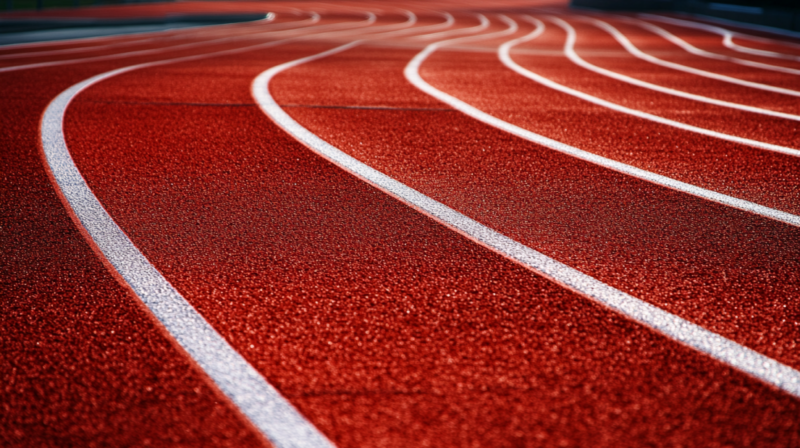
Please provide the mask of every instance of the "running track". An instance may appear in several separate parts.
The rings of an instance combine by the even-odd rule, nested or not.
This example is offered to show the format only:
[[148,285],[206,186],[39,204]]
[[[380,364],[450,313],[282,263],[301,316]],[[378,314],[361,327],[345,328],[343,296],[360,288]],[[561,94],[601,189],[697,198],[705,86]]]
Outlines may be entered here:
[[800,446],[800,38],[682,17],[571,11],[558,1],[391,2],[179,3],[92,9],[97,16],[154,15],[188,11],[273,13],[264,21],[166,32],[0,47],[2,178],[0,318],[0,440],[3,446],[493,446]]

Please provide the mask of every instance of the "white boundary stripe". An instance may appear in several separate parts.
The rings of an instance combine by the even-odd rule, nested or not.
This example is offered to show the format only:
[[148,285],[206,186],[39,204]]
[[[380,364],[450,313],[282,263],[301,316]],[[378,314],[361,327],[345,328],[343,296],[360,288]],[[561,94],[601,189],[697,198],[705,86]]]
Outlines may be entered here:
[[[313,134],[291,118],[275,101],[269,91],[269,82],[278,74],[290,68],[353,48],[361,42],[352,42],[330,50],[274,67],[260,74],[252,83],[252,93],[264,113],[295,138],[323,157],[347,171],[482,244],[555,281],[666,335],[779,388],[800,398],[800,372],[763,355],[616,289],[544,255],[495,231],[353,158]],[[433,51],[448,41],[430,44],[410,62],[405,71],[406,77],[426,93],[437,92],[420,78],[417,72],[420,63]],[[441,95],[432,94],[440,99]]]
[[335,446],[309,422],[240,355],[225,341],[140,252],[113,220],[90,189],[75,165],[66,146],[63,131],[64,114],[71,100],[82,91],[92,85],[117,75],[138,69],[254,50],[315,37],[311,35],[252,45],[240,48],[132,65],[100,74],[72,86],[53,100],[44,113],[41,130],[42,143],[47,165],[64,197],[86,231],[108,261],[178,342],[234,403],[277,448],[331,448]]
[[[429,45],[411,61],[405,70],[406,78],[419,89],[462,112],[480,121],[524,139],[598,165],[657,184],[729,206],[796,226],[800,226],[800,217],[792,214],[702,188],[644,170],[576,148],[548,138],[499,119],[480,110],[431,86],[420,77],[418,71],[420,65],[429,55],[447,43],[459,40],[455,39]],[[515,71],[525,76],[530,75],[537,81],[549,86],[550,81],[527,71],[512,61],[506,52],[516,44],[535,38],[540,33],[538,29],[527,36],[510,41],[499,48],[498,54],[503,63],[510,67],[516,67]]]
[[[657,58],[640,50],[622,33],[614,27],[606,22],[592,18],[582,17],[610,34],[630,53],[634,56],[645,61],[675,70],[700,76],[743,86],[792,96],[800,96],[800,91],[744,80],[675,63]],[[782,113],[760,108],[723,101],[664,87],[638,80],[604,69],[592,65],[592,67],[602,70],[604,74],[608,73],[615,74],[617,79],[629,82],[637,81],[638,85],[674,95],[722,106],[745,110],[756,113],[777,116],[794,120],[800,120],[800,116]],[[560,26],[566,29],[565,25],[569,26],[572,33],[576,33],[571,26],[561,19],[557,19]],[[574,44],[571,49],[574,54]]]
[[694,46],[682,39],[662,28],[648,22],[623,16],[615,16],[615,18],[631,23],[657,34],[667,40],[692,54],[707,58],[726,61],[750,67],[796,75],[800,75],[800,70],[787,67],[763,63],[734,57],[707,51]]
[[[165,42],[169,40],[186,39],[192,38],[201,33],[206,37],[211,31],[215,34],[225,33],[228,30],[218,29],[221,25],[213,25],[206,27],[196,27],[179,30],[184,32],[176,32],[169,36],[152,37],[127,40],[92,46],[78,47],[72,47],[52,50],[21,53],[0,54],[0,60],[5,59],[16,59],[38,57],[74,53],[88,52],[132,45],[140,45],[149,42]],[[284,22],[271,25],[268,30],[259,31],[263,32],[267,31],[272,32],[294,27],[310,25],[316,24],[320,18],[318,14],[311,12],[308,19],[301,20],[290,22]],[[275,14],[271,12],[267,19],[252,22],[243,23],[254,27],[266,24],[274,21]],[[230,23],[225,25],[230,27],[237,24]]]
[[[296,29],[277,31],[268,31],[253,33],[249,35],[226,37],[203,41],[186,43],[167,47],[159,47],[150,49],[96,56],[66,60],[52,61],[5,67],[0,67],[0,73],[7,72],[30,69],[62,65],[98,61],[126,57],[146,55],[197,47],[225,42],[254,39],[265,36],[276,37],[280,37],[288,34],[306,31],[311,27],[300,27]],[[351,27],[355,24],[348,22],[317,26],[313,28],[314,30],[327,29],[335,29]],[[364,21],[360,22],[361,26],[368,26],[375,22],[377,18],[373,13],[366,13],[368,18]]]
[[[794,156],[800,156],[800,150],[722,133],[707,129],[694,126],[623,106],[568,87],[557,83],[545,77],[520,66],[513,61],[508,54],[511,43],[507,43],[499,48],[499,59],[508,67],[523,76],[553,89],[610,109],[662,124],[692,132],[757,148]],[[596,72],[605,70],[587,63],[571,50],[575,40],[574,30],[566,23],[566,28],[568,36],[565,44],[564,51],[568,58],[578,65]],[[528,19],[543,27],[545,26],[542,22],[534,18]],[[618,74],[599,72],[612,77],[623,76]],[[523,41],[518,41],[515,45]]]
[[490,21],[482,14],[476,14],[479,21],[478,25],[466,28],[462,28],[454,30],[445,31],[434,33],[414,36],[409,39],[429,39],[439,37],[451,36],[455,34],[469,34],[481,31],[489,27]]
[[738,36],[744,38],[758,40],[755,36],[751,36],[741,33],[736,33],[721,27],[714,26],[696,22],[671,18],[658,15],[646,14],[641,14],[638,16],[656,20],[671,24],[699,29],[723,36],[723,45],[735,51],[760,56],[791,60],[800,61],[800,56],[755,49],[739,45],[733,42],[733,37]]

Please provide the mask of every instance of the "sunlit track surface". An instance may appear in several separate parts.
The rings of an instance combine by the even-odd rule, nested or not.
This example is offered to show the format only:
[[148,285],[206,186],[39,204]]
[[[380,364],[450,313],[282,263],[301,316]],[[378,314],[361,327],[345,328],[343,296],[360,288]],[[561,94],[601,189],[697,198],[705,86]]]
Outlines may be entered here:
[[2,446],[204,446],[343,447],[404,446],[800,446],[800,133],[798,41],[796,37],[682,17],[571,11],[560,1],[468,2],[287,2],[173,3],[92,8],[91,15],[259,12],[264,20],[199,28],[0,47],[2,130],[1,298],[0,441]]

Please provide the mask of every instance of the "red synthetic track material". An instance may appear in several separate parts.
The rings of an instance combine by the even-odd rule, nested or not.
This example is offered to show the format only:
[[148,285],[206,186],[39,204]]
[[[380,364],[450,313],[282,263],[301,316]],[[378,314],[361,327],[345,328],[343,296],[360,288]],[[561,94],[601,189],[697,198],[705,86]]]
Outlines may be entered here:
[[[251,79],[269,66],[324,50],[324,46],[292,45],[261,52],[139,71],[108,80],[84,92],[67,113],[66,131],[71,152],[94,192],[139,248],[230,342],[339,446],[599,446],[769,444],[796,444],[798,401],[649,331],[547,281],[452,232],[317,157],[274,126],[253,103],[249,93]],[[423,191],[470,200],[460,179],[473,173],[476,142],[512,140],[450,111],[389,111],[287,107],[289,112],[326,138]],[[371,49],[353,52],[279,75],[273,90],[280,102],[296,105],[363,105],[434,108],[443,107],[403,83],[402,66],[414,52]],[[484,177],[474,182],[508,185],[506,171],[502,177]],[[497,210],[492,191],[486,188],[486,209]],[[655,189],[627,180],[629,187]],[[531,145],[515,144],[522,155]],[[516,170],[507,158],[500,163]]]
[[0,247],[2,251],[0,258],[0,369],[0,443],[4,446],[266,446],[262,438],[186,356],[177,349],[137,298],[115,281],[92,251],[67,214],[45,172],[39,148],[39,117],[51,99],[64,89],[102,70],[83,67],[0,74],[0,84],[16,87],[2,90],[0,104],[5,123],[0,130],[2,185],[0,192]]
[[[800,293],[800,229],[725,207],[615,173],[515,138],[452,111],[383,111],[348,109],[294,108],[289,112],[309,129],[359,159],[483,223],[592,276],[795,367],[800,364],[794,345],[799,335],[797,297]],[[317,86],[316,104],[407,107],[442,107],[411,87],[400,73],[413,52],[373,52],[352,52],[299,67],[276,80],[275,90],[279,102],[309,104],[308,86]],[[535,108],[510,111],[521,98],[536,98],[539,92],[531,91],[522,96],[510,85],[488,77],[475,67],[483,67],[465,53],[441,52],[423,66],[422,76],[438,87],[470,103],[477,103],[489,112],[524,113]],[[579,128],[585,114],[546,117],[545,123],[558,119],[565,131]],[[493,108],[485,108],[487,98],[494,98]],[[553,111],[553,101],[541,107]],[[593,147],[585,140],[578,147]]]

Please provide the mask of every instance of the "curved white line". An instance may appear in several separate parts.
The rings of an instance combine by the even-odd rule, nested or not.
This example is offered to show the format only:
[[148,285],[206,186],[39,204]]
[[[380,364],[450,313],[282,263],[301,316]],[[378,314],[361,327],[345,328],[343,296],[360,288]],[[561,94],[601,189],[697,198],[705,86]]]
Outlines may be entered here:
[[[359,42],[352,42],[331,50],[274,67],[260,74],[252,83],[252,94],[265,114],[295,138],[316,153],[338,166],[482,245],[500,253],[568,288],[578,292],[636,321],[800,398],[800,372],[752,350],[618,290],[515,241],[357,160],[321,139],[292,119],[276,102],[269,92],[269,82],[278,74],[290,68],[352,48]],[[419,77],[418,71],[420,63],[435,50],[449,42],[445,41],[429,45],[410,62],[405,70],[406,78],[422,90],[451,105],[459,101],[431,87]]]
[[[238,36],[226,37],[209,40],[143,50],[80,58],[65,60],[36,63],[5,67],[0,67],[0,73],[14,71],[70,64],[99,61],[124,57],[138,56],[154,54],[181,49],[193,48],[213,44],[242,40],[253,39],[262,36],[279,37],[306,31],[312,27],[298,27],[300,28],[280,31],[268,31],[256,33],[244,36]],[[322,25],[313,27],[314,30],[327,29],[336,29],[357,26],[368,26],[375,22],[376,16],[371,13],[367,13],[367,19],[361,22],[353,23],[348,22],[326,25]]]
[[333,444],[310,423],[241,356],[227,342],[181,295],[142,254],[113,220],[88,186],[72,160],[65,142],[63,130],[63,118],[70,101],[83,90],[103,80],[138,69],[266,48],[298,40],[296,37],[243,47],[128,66],[100,74],[74,85],[60,94],[47,108],[42,118],[41,135],[46,165],[55,180],[55,187],[60,191],[82,227],[119,275],[154,314],[176,340],[234,403],[277,448],[333,448]]
[[795,75],[800,75],[800,70],[787,67],[763,63],[734,57],[707,51],[694,46],[664,29],[648,22],[623,16],[616,16],[616,18],[629,22],[652,32],[660,36],[690,53],[699,56],[712,59],[726,61],[745,66]]
[[[411,61],[405,70],[406,78],[419,89],[462,112],[480,121],[524,139],[589,162],[663,186],[782,222],[800,227],[800,217],[792,214],[702,188],[644,170],[573,147],[521,128],[492,116],[431,86],[420,77],[418,71],[420,65],[428,56],[443,45],[460,39],[430,44]],[[510,41],[499,48],[498,55],[504,64],[521,74],[543,84],[560,90],[566,88],[519,66],[508,56],[508,52],[513,46],[535,37],[542,31],[538,29],[527,36]],[[543,26],[541,22],[529,17],[533,23]],[[575,94],[583,95],[580,91]]]
[[[638,58],[654,64],[691,74],[752,88],[793,96],[800,97],[800,91],[773,86],[710,72],[679,64],[657,58],[640,50],[621,32],[606,22],[591,18],[583,17],[610,34],[631,54]],[[593,71],[602,70],[605,75],[615,74],[615,78],[628,82],[637,81],[637,84],[650,89],[703,102],[767,115],[771,115],[800,121],[800,116],[781,113],[769,110],[710,98],[649,83],[598,67],[583,61],[585,65]],[[560,19],[552,18],[563,28],[569,27],[568,33],[575,33],[574,29],[566,22]],[[574,42],[570,49],[574,55]]]
[[378,37],[383,38],[391,37],[408,33],[413,32],[429,31],[449,28],[453,25],[455,21],[452,15],[445,12],[441,14],[446,18],[445,22],[437,24],[428,25],[412,29],[395,31],[383,33],[376,35],[369,36],[370,39]]
[[[800,156],[800,150],[722,133],[715,131],[690,125],[645,112],[629,108],[568,87],[557,83],[541,75],[535,73],[516,64],[507,54],[510,47],[500,46],[500,59],[505,65],[521,75],[555,90],[613,110],[648,120],[699,134],[721,139],[757,148],[794,156]],[[574,30],[567,24],[568,37],[564,49],[565,54],[576,64],[593,71],[615,78],[624,76],[606,70],[592,65],[582,60],[572,49],[575,39]],[[536,23],[543,25],[538,19],[528,18]],[[631,80],[637,85],[641,81]],[[502,56],[503,51],[507,56]]]
[[[47,56],[103,50],[132,45],[137,45],[153,41],[163,42],[170,40],[191,38],[198,34],[208,35],[209,28],[221,26],[224,25],[214,25],[207,27],[194,27],[183,30],[179,30],[170,36],[164,36],[144,38],[128,40],[101,45],[32,52],[4,54],[0,55],[0,60],[5,59],[15,59]],[[318,14],[311,12],[311,16],[307,19],[291,22],[286,22],[270,26],[267,31],[271,32],[293,27],[312,25],[317,23],[321,18]],[[272,17],[260,21],[248,23],[248,25],[262,24],[264,22],[268,23],[274,21],[275,15],[271,13]],[[219,34],[224,31],[218,30],[214,30],[215,34]],[[225,26],[236,25],[238,24],[224,24]],[[254,34],[248,32],[243,34]]]
[[744,38],[751,39],[755,37],[740,33],[736,33],[720,27],[689,21],[648,14],[640,14],[640,16],[680,26],[689,27],[706,31],[723,36],[723,45],[732,50],[748,54],[788,60],[800,61],[800,56],[755,49],[739,45],[733,42],[733,37],[738,36]]
[[414,36],[409,39],[429,39],[437,37],[441,37],[450,36],[458,34],[472,34],[487,29],[491,22],[482,14],[476,14],[479,21],[478,25],[466,28],[462,28],[454,30],[445,31],[434,33]]

